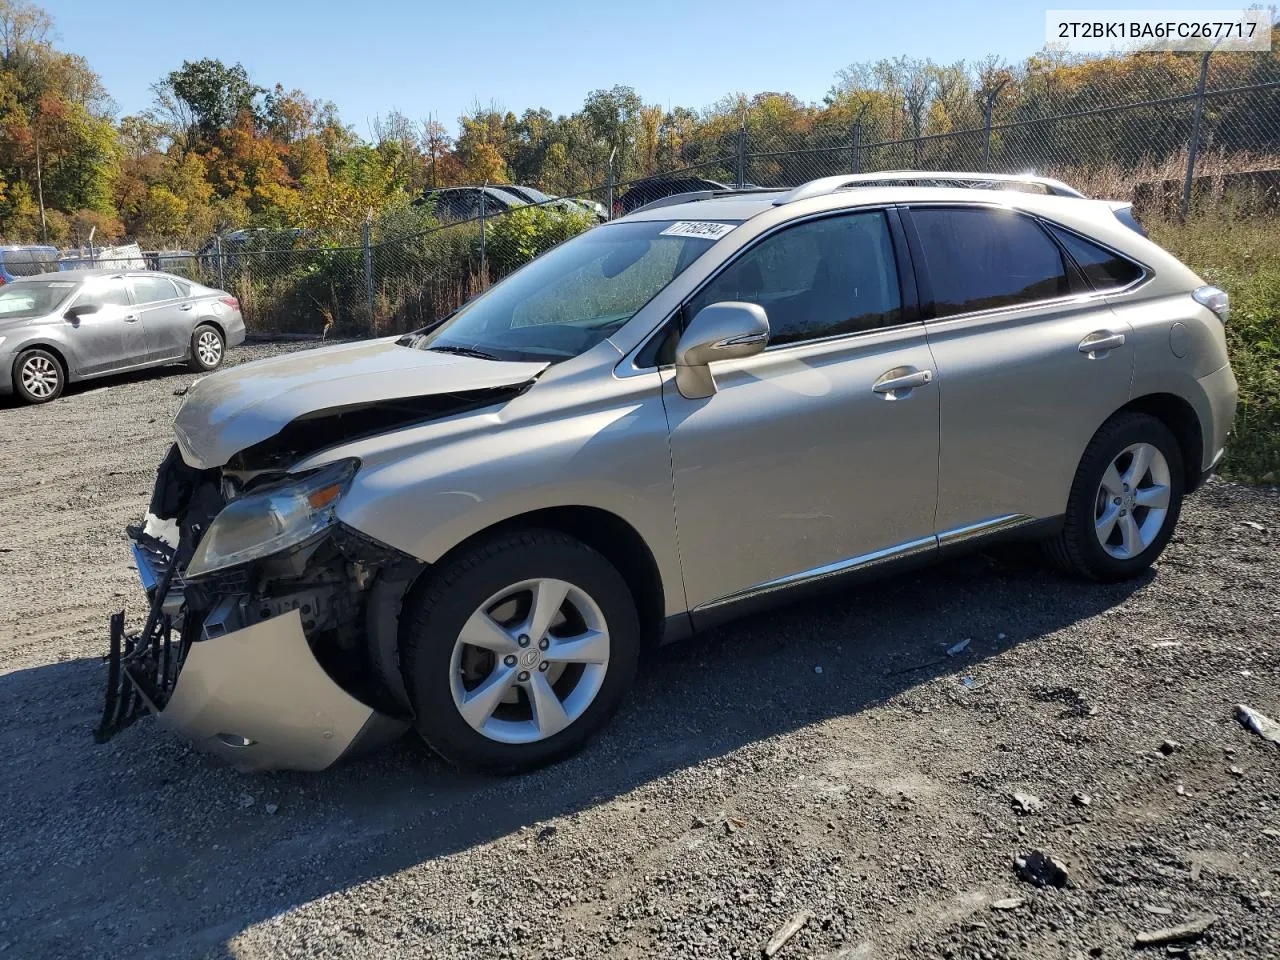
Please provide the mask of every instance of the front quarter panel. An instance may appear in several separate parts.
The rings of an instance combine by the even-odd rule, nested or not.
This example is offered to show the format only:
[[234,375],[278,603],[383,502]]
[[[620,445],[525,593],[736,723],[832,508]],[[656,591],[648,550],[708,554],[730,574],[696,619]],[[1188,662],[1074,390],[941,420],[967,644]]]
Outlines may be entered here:
[[648,544],[661,577],[668,616],[684,612],[685,597],[676,546],[668,429],[661,398],[661,373],[618,378],[609,372],[618,355],[605,343],[606,362],[561,378],[555,372],[506,405],[333,448],[295,469],[341,457],[360,457],[362,466],[338,510],[338,518],[352,527],[431,564],[466,539],[506,520],[546,508],[582,506],[608,511],[630,524]]

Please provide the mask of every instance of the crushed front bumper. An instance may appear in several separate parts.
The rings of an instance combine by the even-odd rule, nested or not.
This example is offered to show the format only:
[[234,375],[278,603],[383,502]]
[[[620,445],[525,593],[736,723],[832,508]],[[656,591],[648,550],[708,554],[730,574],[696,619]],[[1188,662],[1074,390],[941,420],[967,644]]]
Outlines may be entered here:
[[125,635],[123,610],[112,617],[106,706],[96,737],[102,742],[133,722],[146,708],[157,715],[159,722],[241,770],[295,769],[320,771],[343,757],[382,745],[403,733],[409,725],[381,713],[347,693],[323,670],[310,649],[298,609],[249,624],[242,619],[236,597],[220,601],[199,624],[184,616],[181,631],[174,627],[183,588],[172,549],[134,527],[130,529],[139,576],[151,602],[147,620],[141,635]]

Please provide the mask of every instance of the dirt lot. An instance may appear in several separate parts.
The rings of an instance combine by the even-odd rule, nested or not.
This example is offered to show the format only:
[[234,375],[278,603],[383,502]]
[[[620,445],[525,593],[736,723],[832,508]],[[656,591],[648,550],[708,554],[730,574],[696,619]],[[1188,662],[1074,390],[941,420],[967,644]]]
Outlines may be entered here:
[[[809,917],[779,958],[995,957],[1120,957],[1134,954],[1135,934],[1209,915],[1218,919],[1189,950],[1192,957],[1280,957],[1280,751],[1232,718],[1238,701],[1280,718],[1278,611],[1280,495],[1216,482],[1195,497],[1154,577],[1105,588],[1058,579],[1028,550],[978,555],[923,573],[740,624],[655,656],[614,726],[580,757],[535,775],[501,781],[456,775],[413,739],[321,775],[241,776],[204,759],[145,720],[102,747],[89,737],[100,707],[106,616],[121,605],[142,612],[121,528],[143,511],[187,373],[168,370],[80,390],[45,408],[0,407],[0,954],[22,958],[187,957],[750,957],[797,912]],[[1015,854],[1044,850],[1067,866],[1071,887],[1038,889],[1016,876]],[[241,361],[284,348],[255,346],[233,352]],[[1012,793],[1036,796],[1030,812],[1017,812]]]

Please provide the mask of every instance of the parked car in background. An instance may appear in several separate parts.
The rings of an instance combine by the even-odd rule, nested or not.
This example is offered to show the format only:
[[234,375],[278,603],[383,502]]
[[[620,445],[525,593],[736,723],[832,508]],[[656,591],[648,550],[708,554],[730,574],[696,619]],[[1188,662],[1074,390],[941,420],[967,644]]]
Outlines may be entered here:
[[619,197],[614,200],[614,213],[615,217],[630,213],[651,202],[678,194],[699,191],[728,191],[734,189],[722,183],[699,177],[684,177],[656,176],[635,182]]
[[527,201],[501,187],[477,187],[469,186],[442,188],[428,191],[413,204],[418,205],[430,204],[435,217],[442,222],[449,222],[473,219],[481,216],[483,199],[483,214],[488,215],[503,213],[527,205]]
[[7,284],[21,278],[45,272],[56,271],[58,267],[59,252],[56,247],[44,246],[0,246],[0,284]]
[[124,371],[185,361],[197,370],[210,371],[221,365],[227,348],[244,342],[245,329],[238,301],[228,293],[163,273],[134,271],[72,270],[37,274],[0,286],[0,394],[15,394],[26,403],[39,404],[57,399],[67,383]]
[[571,213],[590,213],[601,221],[607,220],[607,211],[604,205],[595,201],[569,197],[554,197],[534,187],[505,184],[500,189],[505,192],[510,193],[531,204],[543,205],[553,209]]
[[495,771],[525,770],[570,754],[609,719],[634,678],[643,649],[766,607],[1012,537],[1042,542],[1064,572],[1104,583],[1142,575],[1171,540],[1183,500],[1221,459],[1238,392],[1226,350],[1227,295],[1119,220],[1108,202],[1004,190],[863,185],[837,176],[789,190],[712,196],[641,211],[568,239],[466,304],[445,321],[407,335],[290,354],[224,371],[193,384],[177,416],[145,524],[131,529],[139,574],[148,592],[150,632],[126,639],[123,612],[113,616],[102,738],[134,719],[140,698],[168,726],[238,766],[319,768],[411,725],[448,761]]

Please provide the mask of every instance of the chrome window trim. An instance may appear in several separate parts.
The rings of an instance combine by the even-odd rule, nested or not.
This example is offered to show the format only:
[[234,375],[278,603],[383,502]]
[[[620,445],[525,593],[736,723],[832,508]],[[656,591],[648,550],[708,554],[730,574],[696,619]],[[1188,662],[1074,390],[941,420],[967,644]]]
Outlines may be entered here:
[[[898,205],[892,202],[865,206],[855,205],[825,210],[786,220],[773,226],[751,240],[707,277],[677,306],[665,316],[626,354],[615,368],[614,375],[620,377],[636,376],[668,368],[672,365],[657,364],[643,368],[636,363],[637,358],[664,329],[677,313],[742,256],[778,232],[806,222],[859,212],[878,212],[887,217],[887,211]],[[856,338],[892,330],[922,327],[924,321],[916,320],[890,326],[768,346],[763,353],[777,352],[797,347]],[[899,276],[900,303],[902,284]],[[744,219],[743,224],[751,222]]]

